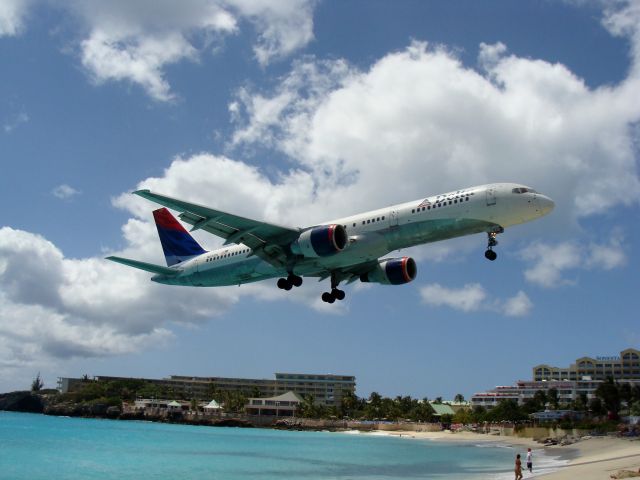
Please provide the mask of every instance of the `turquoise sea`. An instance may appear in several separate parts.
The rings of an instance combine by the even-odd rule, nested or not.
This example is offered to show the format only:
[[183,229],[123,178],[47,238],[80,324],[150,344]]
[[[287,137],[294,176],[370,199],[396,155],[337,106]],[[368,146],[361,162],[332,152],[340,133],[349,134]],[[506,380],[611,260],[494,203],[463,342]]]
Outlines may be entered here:
[[[57,479],[119,479],[196,480],[219,479],[223,480],[320,479],[479,479],[512,478],[513,460],[517,451],[507,446],[466,445],[370,434],[353,434],[322,432],[303,432],[177,425],[145,422],[70,418],[8,412],[0,412],[0,479],[22,480]],[[537,466],[553,467],[559,462],[536,452]]]

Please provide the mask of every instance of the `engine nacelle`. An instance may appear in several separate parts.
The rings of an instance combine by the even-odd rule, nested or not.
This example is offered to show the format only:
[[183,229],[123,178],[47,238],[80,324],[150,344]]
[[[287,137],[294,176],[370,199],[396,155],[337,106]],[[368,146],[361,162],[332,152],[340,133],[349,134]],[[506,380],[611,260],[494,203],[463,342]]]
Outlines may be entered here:
[[326,225],[311,228],[303,232],[296,241],[291,244],[291,248],[294,253],[302,255],[306,257],[323,257],[335,254],[343,250],[348,245],[348,237],[345,229],[342,225],[336,224]]
[[372,270],[360,276],[361,282],[366,282],[395,285],[405,284],[414,280],[417,274],[417,268],[415,260],[410,257],[403,257],[401,258],[392,258],[380,260],[378,265]]

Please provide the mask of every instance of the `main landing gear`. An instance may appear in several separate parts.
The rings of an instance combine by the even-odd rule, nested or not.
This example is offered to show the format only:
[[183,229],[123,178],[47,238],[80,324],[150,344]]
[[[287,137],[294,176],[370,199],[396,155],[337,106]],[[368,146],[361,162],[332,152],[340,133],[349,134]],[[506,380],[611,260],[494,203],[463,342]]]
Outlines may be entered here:
[[488,245],[484,255],[488,260],[493,261],[497,259],[497,253],[493,251],[493,247],[497,246],[498,242],[496,238],[498,233],[501,233],[505,230],[501,228],[497,230],[487,233],[488,237]]
[[336,274],[332,272],[331,277],[331,292],[324,292],[321,297],[324,302],[331,304],[338,300],[340,301],[344,299],[346,295],[344,291],[337,288],[339,284],[339,281]]
[[277,284],[278,288],[285,290],[290,290],[294,287],[299,287],[302,285],[303,281],[302,277],[296,275],[291,273],[285,278],[278,278]]

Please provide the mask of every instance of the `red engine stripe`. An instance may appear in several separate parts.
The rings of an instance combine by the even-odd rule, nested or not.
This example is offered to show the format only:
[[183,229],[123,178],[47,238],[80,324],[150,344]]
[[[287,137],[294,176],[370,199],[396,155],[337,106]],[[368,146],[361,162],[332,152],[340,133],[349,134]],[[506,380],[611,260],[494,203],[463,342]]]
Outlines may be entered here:
[[408,263],[408,258],[410,257],[403,257],[402,260],[402,271],[404,278],[407,283],[411,281],[411,278],[409,277],[407,265]]

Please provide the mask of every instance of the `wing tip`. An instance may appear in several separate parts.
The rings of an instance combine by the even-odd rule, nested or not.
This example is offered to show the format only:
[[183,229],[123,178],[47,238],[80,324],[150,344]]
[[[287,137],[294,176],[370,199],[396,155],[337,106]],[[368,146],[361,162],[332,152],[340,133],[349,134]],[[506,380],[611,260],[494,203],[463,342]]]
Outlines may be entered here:
[[138,189],[140,190],[133,191],[132,194],[139,195],[139,196],[143,196],[150,193],[150,190],[148,189]]

